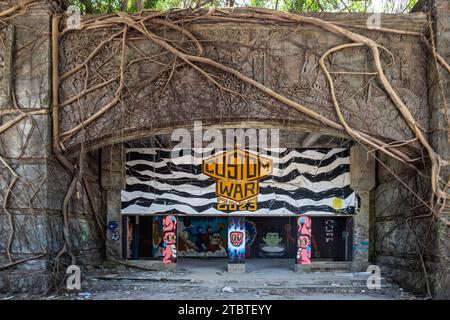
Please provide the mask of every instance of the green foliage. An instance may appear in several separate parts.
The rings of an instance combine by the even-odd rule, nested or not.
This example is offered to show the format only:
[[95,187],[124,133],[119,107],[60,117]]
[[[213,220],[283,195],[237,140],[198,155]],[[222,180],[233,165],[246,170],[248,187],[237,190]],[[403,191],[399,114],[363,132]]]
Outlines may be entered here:
[[[234,0],[211,0],[204,5],[207,7],[225,7],[231,4],[237,7],[247,6],[268,8],[285,11],[296,12],[359,12],[364,13],[374,11],[390,13],[406,13],[416,4],[418,0]],[[136,0],[129,0],[124,2],[123,0],[68,0],[69,4],[76,5],[80,7],[82,13],[111,13],[121,10],[122,3],[126,3],[126,12],[137,12]],[[192,7],[196,4],[197,0],[143,0],[144,8],[148,9],[167,10],[173,8],[185,8]],[[207,1],[200,0],[202,4]]]

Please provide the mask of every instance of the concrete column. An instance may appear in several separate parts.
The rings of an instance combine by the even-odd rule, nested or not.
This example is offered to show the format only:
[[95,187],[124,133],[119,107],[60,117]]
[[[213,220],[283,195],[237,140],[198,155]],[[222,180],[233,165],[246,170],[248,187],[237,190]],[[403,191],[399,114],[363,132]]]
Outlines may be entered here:
[[[0,154],[9,167],[19,176],[13,185],[13,173],[1,162],[0,175],[0,266],[8,265],[10,261],[6,254],[9,240],[12,231],[9,222],[10,215],[15,232],[12,237],[10,252],[13,261],[41,256],[0,272],[0,291],[6,290],[12,292],[25,290],[30,293],[39,293],[48,289],[52,280],[51,263],[51,256],[60,249],[62,244],[61,231],[61,216],[62,200],[70,178],[53,157],[51,147],[52,121],[49,113],[51,85],[50,16],[45,6],[32,6],[33,15],[16,17],[7,21],[9,25],[1,31],[5,33],[5,43],[0,48],[3,59],[0,69],[0,124],[5,124],[17,117],[19,113],[14,111],[17,106],[23,112],[43,112],[25,118],[0,134]],[[6,201],[6,211],[2,207]]]
[[228,218],[228,273],[245,273],[245,234],[245,217],[236,217],[232,216]]
[[351,179],[350,186],[358,195],[360,199],[360,208],[354,218],[353,233],[353,259],[351,269],[354,271],[365,271],[369,265],[370,231],[370,221],[373,214],[372,197],[373,199],[373,190],[376,186],[375,171],[376,165],[375,158],[367,153],[366,147],[360,145],[356,145],[351,148],[350,157],[350,173]]
[[[435,62],[431,52],[429,52],[428,85],[428,101],[430,108],[431,120],[430,128],[431,132],[431,144],[441,157],[448,162],[450,161],[450,154],[449,129],[447,114],[450,107],[450,75],[441,67],[437,71]],[[449,228],[440,223],[436,223],[435,234],[435,250],[434,254],[435,258],[430,259],[429,264],[429,272],[431,276],[432,293],[434,298],[443,299],[450,299],[450,276],[448,271],[450,267],[450,240]],[[435,0],[430,2],[431,8],[431,13],[434,19],[434,27],[436,49],[437,53],[443,57],[446,62],[450,61],[450,1],[446,0]],[[446,182],[450,174],[450,167],[443,167],[441,174],[441,179]],[[442,214],[444,219],[450,220],[450,207],[447,206]],[[440,86],[438,79],[439,74],[442,83],[443,89]]]
[[106,239],[106,258],[119,259],[123,259],[122,254],[122,238],[123,234],[122,229],[121,202],[121,190],[123,189],[124,181],[124,154],[122,144],[117,144],[111,146],[103,147],[101,155],[101,185],[104,190],[106,201],[107,230]]
[[295,271],[297,272],[303,270],[302,267],[305,265],[311,265],[311,258],[312,248],[311,244],[312,226],[312,222],[310,217],[306,216],[300,216],[296,218],[297,224],[297,251],[295,263]]
[[177,217],[174,215],[168,215],[163,218],[163,263],[166,265],[176,265],[177,261]]

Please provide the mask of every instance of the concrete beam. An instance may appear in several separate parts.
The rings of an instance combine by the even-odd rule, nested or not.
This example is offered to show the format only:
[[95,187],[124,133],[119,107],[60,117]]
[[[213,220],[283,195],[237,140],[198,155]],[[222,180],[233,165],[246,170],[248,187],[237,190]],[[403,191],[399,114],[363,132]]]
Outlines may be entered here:
[[301,146],[306,148],[312,146],[321,136],[321,134],[317,133],[309,133],[304,139],[302,144],[303,145]]
[[376,184],[376,180],[375,173],[376,165],[375,158],[367,152],[366,148],[360,145],[356,145],[351,148],[350,153],[350,175],[351,179],[350,184],[351,188],[357,192],[366,192],[371,190],[375,188]]

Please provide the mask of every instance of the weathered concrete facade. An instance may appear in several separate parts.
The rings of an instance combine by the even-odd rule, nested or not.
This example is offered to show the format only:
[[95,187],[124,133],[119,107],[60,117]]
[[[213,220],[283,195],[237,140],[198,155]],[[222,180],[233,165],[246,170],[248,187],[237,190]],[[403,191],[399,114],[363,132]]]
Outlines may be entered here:
[[[71,178],[54,157],[51,145],[52,125],[50,109],[51,83],[50,72],[51,68],[50,31],[51,14],[46,6],[31,8],[27,16],[13,18],[8,28],[2,30],[6,45],[1,48],[5,63],[1,71],[2,79],[2,93],[0,99],[1,120],[3,125],[20,114],[13,110],[18,107],[22,112],[36,112],[37,114],[25,118],[1,134],[1,155],[12,171],[2,166],[0,184],[2,191],[0,197],[2,204],[0,215],[0,262],[1,267],[23,259],[38,257],[0,273],[0,290],[7,291],[47,292],[54,283],[53,276],[54,258],[62,246],[62,219],[61,212],[63,200]],[[94,193],[94,209],[90,205],[81,183],[77,185],[76,195],[69,204],[69,229],[72,236],[72,247],[80,265],[101,263],[103,257],[104,243],[94,218],[93,209],[101,215],[99,153],[95,152],[87,156],[83,161],[84,174]],[[11,241],[10,249],[11,261],[6,254],[10,237]],[[15,184],[13,171],[18,176]],[[15,232],[11,235],[11,223]]]
[[[430,138],[433,146],[442,158],[449,162],[450,158],[450,148],[448,114],[450,86],[450,75],[444,70],[437,65],[435,59],[429,59],[428,78],[429,87],[428,96],[428,102],[430,106],[430,117],[431,127],[434,131]],[[432,264],[430,268],[432,275],[432,282],[435,296],[450,299],[450,237],[449,228],[442,227],[442,224],[437,224],[434,230],[436,236],[435,249],[437,253],[432,259]],[[435,0],[431,2],[431,11],[434,22],[433,29],[435,37],[436,52],[440,54],[447,62],[450,60],[450,1]],[[443,213],[446,220],[450,220],[450,211],[447,207]],[[448,177],[450,173],[449,168],[444,168],[443,177]]]
[[[208,70],[226,84],[227,88],[253,98],[247,102],[235,96],[219,95],[216,88],[192,69],[183,67],[175,73],[170,85],[166,86],[167,73],[155,81],[148,79],[161,70],[155,65],[138,65],[127,75],[130,88],[144,82],[147,86],[123,99],[126,108],[119,104],[98,121],[64,141],[70,156],[83,154],[80,166],[86,179],[79,182],[70,205],[70,231],[72,248],[80,265],[94,265],[102,263],[105,257],[120,260],[123,256],[122,241],[113,241],[106,227],[108,222],[117,222],[122,235],[120,192],[123,186],[123,142],[170,131],[176,127],[191,127],[194,120],[202,120],[205,125],[290,128],[294,130],[319,132],[343,137],[344,133],[331,130],[238,81],[234,77]],[[0,154],[20,178],[12,186],[12,192],[7,191],[14,175],[5,167],[0,178],[0,201],[6,205],[0,212],[0,258],[0,266],[10,263],[6,253],[11,232],[9,221],[10,216],[15,226],[11,247],[13,261],[41,256],[0,273],[0,290],[26,290],[45,291],[51,287],[54,258],[63,245],[62,230],[62,205],[71,177],[53,157],[50,106],[51,81],[50,18],[52,13],[45,7],[33,9],[28,16],[14,18],[9,28],[3,30],[6,46],[2,48],[5,59],[2,76],[0,107],[2,125],[18,114],[3,115],[14,107],[13,96],[20,109],[43,111],[21,121],[15,126],[1,133]],[[422,252],[435,298],[448,298],[450,291],[448,272],[449,242],[448,231],[426,219],[414,219],[428,213],[427,208],[392,175],[392,170],[416,193],[424,199],[429,199],[429,182],[395,161],[377,153],[386,166],[381,165],[362,147],[355,146],[353,150],[352,184],[361,197],[361,211],[355,218],[353,270],[363,270],[370,262],[381,266],[382,275],[388,275],[406,288],[423,294],[426,288],[417,242],[428,244],[441,254]],[[346,40],[314,27],[293,25],[271,26],[238,26],[228,23],[213,24],[200,23],[189,26],[189,30],[205,39],[207,56],[237,69],[243,73],[330,118],[336,120],[327,85],[317,63],[322,52]],[[391,64],[388,56],[383,57],[388,77],[419,123],[429,135],[434,148],[446,159],[450,159],[445,110],[431,54],[416,36],[359,30],[364,34],[382,43],[394,54],[395,63]],[[338,97],[351,126],[387,140],[409,140],[414,137],[385,94],[367,74],[336,78]],[[83,60],[96,45],[110,35],[111,31],[70,32],[60,40],[60,71],[61,75]],[[61,133],[69,130],[84,117],[95,112],[112,96],[116,84],[112,83],[101,90],[62,107],[59,121]],[[449,35],[450,12],[449,1],[437,0],[433,4],[437,51],[449,61]],[[352,49],[335,57],[333,70],[351,72],[370,71],[372,66],[363,49]],[[384,27],[426,33],[426,15],[419,13],[405,17],[386,18]],[[109,59],[104,64],[96,60],[90,67],[106,77],[116,75],[118,46],[114,43],[101,53]],[[85,82],[70,76],[62,82],[60,101],[65,102],[83,89]],[[159,55],[160,49],[144,40],[136,39],[135,47]],[[347,21],[348,15],[324,15],[324,19]],[[367,16],[355,15],[354,24],[363,24]],[[127,51],[127,62],[137,58],[137,51]],[[443,72],[445,94],[449,92],[448,75]],[[85,182],[91,190],[92,199],[87,198]],[[93,85],[100,80],[95,77],[89,85]],[[417,152],[417,145],[412,144],[411,150]],[[81,153],[83,147],[93,151]]]
[[[195,69],[182,65],[172,74],[160,64],[171,64],[171,57],[164,54],[164,50],[147,40],[136,37],[126,52],[126,62],[131,64],[125,78],[130,91],[123,98],[126,108],[119,104],[110,109],[100,120],[93,123],[83,132],[65,135],[82,118],[94,114],[113,98],[117,83],[111,83],[74,101],[69,100],[77,93],[82,92],[85,85],[84,72],[74,74],[62,80],[60,100],[63,105],[60,112],[60,128],[64,144],[68,150],[78,150],[82,138],[87,149],[110,142],[125,141],[147,136],[156,132],[168,132],[177,127],[191,127],[195,121],[202,121],[205,125],[251,123],[303,129],[307,131],[327,131],[331,134],[343,134],[326,127],[296,110],[281,103],[231,75],[206,67],[207,72],[215,76],[223,86],[237,94],[222,94],[218,88]],[[338,122],[325,77],[318,64],[320,56],[330,48],[346,42],[346,39],[315,26],[291,24],[272,26],[252,23],[244,24],[199,22],[190,24],[186,28],[201,39],[204,46],[204,56],[234,68],[247,76],[333,120]],[[389,140],[412,140],[412,134],[396,108],[392,104],[373,76],[359,74],[335,75],[336,93],[350,126]],[[420,125],[427,130],[428,126],[428,112],[426,83],[427,53],[417,36],[356,29],[354,30],[377,41],[393,53],[395,62],[387,55],[382,55],[383,63],[390,66],[386,70],[387,77],[413,114]],[[80,30],[67,33],[62,37],[60,47],[61,75],[79,65],[87,54],[118,30]],[[120,40],[105,46],[95,59],[105,59],[104,63],[93,62],[89,71],[88,88],[100,84],[105,80],[116,77],[119,65]],[[374,67],[363,48],[350,48],[333,56],[331,72],[370,72]],[[407,16],[383,17],[384,27],[405,29],[414,32],[421,32],[426,26],[426,15],[419,13]],[[350,15],[330,14],[316,15],[326,20],[348,23]],[[158,63],[140,62],[141,53],[165,57]],[[160,28],[154,31],[176,41],[180,41],[180,36],[168,29]],[[351,15],[352,23],[365,25],[368,15]],[[367,104],[374,105],[370,112],[365,112]],[[250,98],[243,100],[239,94]],[[85,107],[80,115],[80,105]],[[165,84],[170,76],[170,85]],[[152,78],[160,73],[160,77]]]

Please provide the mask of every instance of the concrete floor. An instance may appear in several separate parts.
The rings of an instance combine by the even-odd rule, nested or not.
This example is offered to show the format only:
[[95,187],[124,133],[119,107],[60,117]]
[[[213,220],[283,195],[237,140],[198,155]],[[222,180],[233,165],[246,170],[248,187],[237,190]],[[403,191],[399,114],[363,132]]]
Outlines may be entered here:
[[[274,272],[278,274],[294,273],[294,259],[265,259],[254,258],[250,259],[246,259],[246,273],[267,273]],[[178,270],[182,271],[186,270],[194,273],[201,272],[213,273],[220,272],[225,272],[227,269],[227,258],[221,258],[199,259],[197,258],[178,258]]]
[[57,296],[40,297],[23,295],[7,296],[0,296],[0,299],[33,299],[108,300],[112,299],[143,300],[212,300],[216,299],[231,300],[350,300],[402,300],[417,299],[384,279],[380,290],[371,290],[367,288],[367,281],[368,273],[334,272],[294,272],[294,259],[246,259],[246,272],[241,274],[231,274],[226,271],[227,265],[226,258],[205,259],[191,258],[179,258],[177,272],[161,271],[148,271],[131,268],[100,269],[82,272],[83,279],[81,292],[70,292]]

